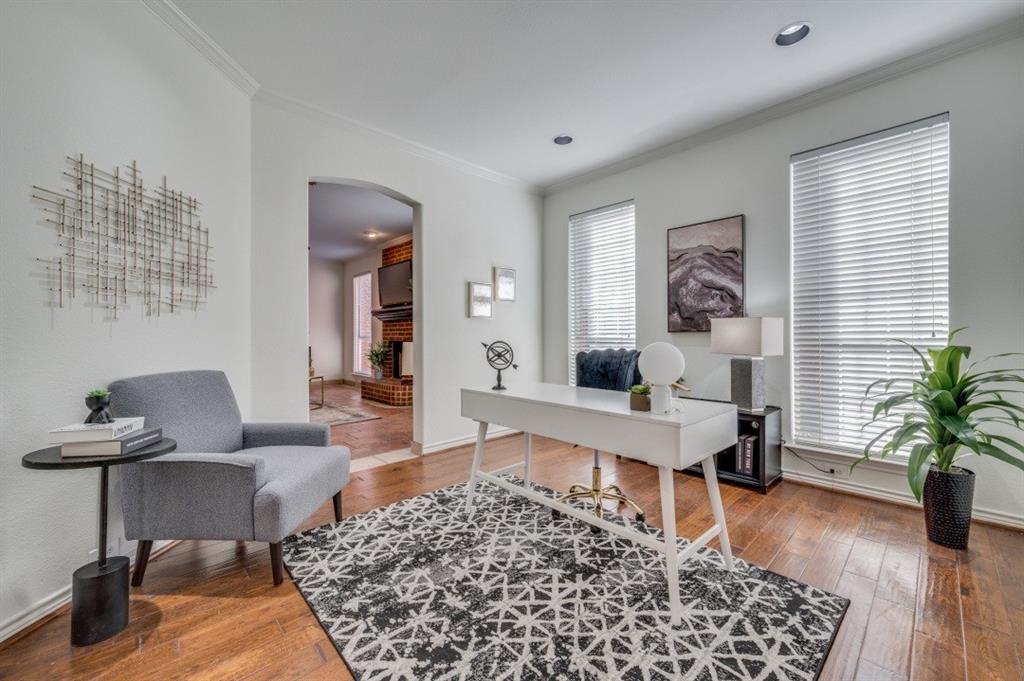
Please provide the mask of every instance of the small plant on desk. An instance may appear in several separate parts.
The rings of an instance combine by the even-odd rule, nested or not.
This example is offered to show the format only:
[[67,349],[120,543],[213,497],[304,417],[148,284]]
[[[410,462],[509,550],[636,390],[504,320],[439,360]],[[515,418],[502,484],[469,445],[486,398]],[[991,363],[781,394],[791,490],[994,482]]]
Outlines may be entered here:
[[630,389],[630,409],[636,411],[650,411],[651,405],[650,399],[651,391],[651,386],[645,383],[632,386]]

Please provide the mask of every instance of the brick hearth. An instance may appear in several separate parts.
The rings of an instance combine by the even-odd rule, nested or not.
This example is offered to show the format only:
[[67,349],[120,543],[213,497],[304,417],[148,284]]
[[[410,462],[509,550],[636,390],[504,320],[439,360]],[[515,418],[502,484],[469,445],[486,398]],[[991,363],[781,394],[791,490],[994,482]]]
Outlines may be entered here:
[[362,379],[360,385],[360,393],[362,398],[376,401],[393,406],[413,406],[413,386],[412,377],[403,377],[402,379],[392,378],[386,378],[379,380],[371,378]]

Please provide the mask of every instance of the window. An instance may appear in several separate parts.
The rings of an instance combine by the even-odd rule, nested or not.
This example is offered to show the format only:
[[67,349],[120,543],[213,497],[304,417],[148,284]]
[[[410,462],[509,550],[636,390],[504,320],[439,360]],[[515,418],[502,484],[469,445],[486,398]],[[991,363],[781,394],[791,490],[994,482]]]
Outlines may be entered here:
[[948,232],[949,132],[948,113],[791,157],[792,247],[793,436],[797,444],[859,453],[867,442],[884,428],[880,423],[861,429],[871,418],[871,403],[861,404],[866,386],[878,378],[915,377],[920,367],[912,351],[891,339],[904,339],[919,346],[942,347],[948,330]]
[[578,352],[607,348],[635,348],[635,234],[634,201],[629,201],[571,216],[569,222],[569,383],[575,385],[575,357]]
[[372,293],[372,283],[371,272],[353,276],[353,329],[354,343],[353,372],[367,375],[371,374],[371,366],[367,357],[372,341],[372,317],[371,313]]

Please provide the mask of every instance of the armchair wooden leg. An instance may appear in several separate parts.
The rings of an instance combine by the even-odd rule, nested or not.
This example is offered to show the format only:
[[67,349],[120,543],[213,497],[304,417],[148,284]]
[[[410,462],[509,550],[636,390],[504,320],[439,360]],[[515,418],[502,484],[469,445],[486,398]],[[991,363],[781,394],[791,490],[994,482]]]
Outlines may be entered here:
[[342,519],[342,494],[340,490],[339,492],[334,495],[332,500],[333,504],[335,519],[340,522]]
[[136,559],[131,580],[132,586],[141,586],[148,563],[152,546],[152,540],[138,540]]
[[280,585],[283,581],[284,566],[283,565],[283,550],[281,542],[270,543],[271,560],[273,576],[273,582],[274,586]]

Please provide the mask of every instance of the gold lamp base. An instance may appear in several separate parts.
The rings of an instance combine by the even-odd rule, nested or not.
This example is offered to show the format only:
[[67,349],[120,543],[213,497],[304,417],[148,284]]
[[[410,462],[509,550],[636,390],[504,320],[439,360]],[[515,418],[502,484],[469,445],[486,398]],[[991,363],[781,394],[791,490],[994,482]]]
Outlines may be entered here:
[[[597,518],[602,519],[604,510],[602,503],[606,500],[627,505],[634,510],[637,520],[643,522],[645,518],[645,514],[639,505],[623,494],[621,489],[616,485],[602,486],[602,473],[597,450],[594,450],[594,465],[592,469],[592,482],[589,488],[583,485],[577,484],[570,486],[568,493],[560,497],[557,501],[564,502],[582,499],[588,499],[592,502],[594,513]],[[592,532],[598,532],[600,528],[591,525]],[[553,515],[557,516],[559,512],[553,509]]]

